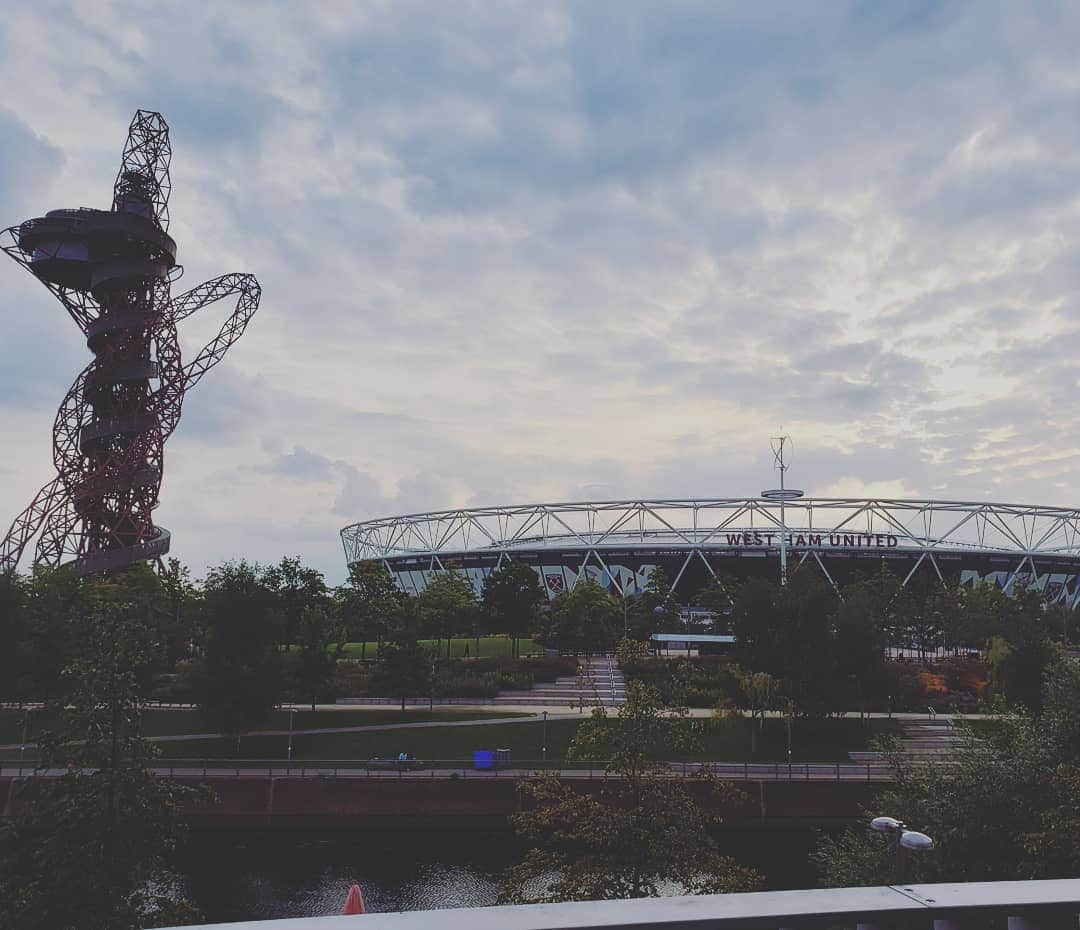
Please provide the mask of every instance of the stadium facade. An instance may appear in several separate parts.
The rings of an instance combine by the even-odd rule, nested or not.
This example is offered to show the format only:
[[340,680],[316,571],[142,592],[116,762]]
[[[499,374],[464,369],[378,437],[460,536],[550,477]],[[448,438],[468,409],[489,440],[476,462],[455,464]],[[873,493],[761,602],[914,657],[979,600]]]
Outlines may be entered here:
[[1080,510],[1057,507],[961,501],[805,498],[781,502],[762,497],[688,500],[642,500],[538,504],[461,509],[384,518],[353,524],[340,531],[348,564],[374,559],[388,566],[405,592],[418,595],[434,573],[453,569],[467,576],[479,593],[486,575],[508,559],[531,565],[551,599],[588,577],[620,597],[642,592],[655,568],[662,567],[679,602],[686,603],[713,578],[779,577],[781,540],[785,542],[788,571],[807,565],[836,587],[885,566],[907,585],[917,578],[947,584],[996,583],[1008,592],[1021,584],[1040,590],[1053,600],[1075,607],[1080,597]]

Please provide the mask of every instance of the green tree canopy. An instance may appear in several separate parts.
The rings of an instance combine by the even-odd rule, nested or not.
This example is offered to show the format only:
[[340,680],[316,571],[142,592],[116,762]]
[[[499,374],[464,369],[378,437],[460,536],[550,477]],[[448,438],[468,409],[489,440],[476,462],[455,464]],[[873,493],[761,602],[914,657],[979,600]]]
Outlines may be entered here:
[[305,611],[314,608],[323,609],[327,607],[329,594],[322,572],[304,565],[298,557],[284,557],[278,564],[262,569],[261,582],[273,596],[273,608],[281,642],[287,646],[296,643],[299,630]]
[[322,606],[310,606],[305,608],[296,631],[296,651],[288,655],[288,668],[295,697],[309,700],[314,711],[319,700],[332,701],[334,696],[333,691],[334,671],[337,659],[330,649],[331,645],[340,640],[340,622],[333,612]]
[[366,658],[366,645],[369,640],[377,642],[377,651],[381,651],[382,643],[390,636],[402,608],[402,602],[405,597],[390,571],[382,561],[364,561],[350,564],[347,584],[337,589],[335,594],[347,635],[353,640],[364,643],[361,658]]
[[[698,802],[688,780],[664,774],[655,757],[673,741],[689,743],[693,737],[681,714],[664,712],[655,689],[632,682],[617,718],[609,718],[601,706],[580,728],[570,751],[576,758],[605,760],[609,774],[597,795],[585,794],[554,776],[520,784],[530,808],[512,817],[514,828],[531,846],[522,862],[513,869],[503,891],[503,900],[514,903],[647,897],[657,895],[662,886],[673,883],[685,893],[714,893],[752,890],[760,885],[760,876],[719,853],[712,833],[719,819]],[[711,789],[713,803],[737,798],[732,786],[699,778],[699,785]]]
[[644,589],[640,594],[628,596],[624,606],[627,612],[627,624],[630,637],[643,641],[648,641],[654,632],[676,632],[684,629],[678,604],[671,596],[671,585],[667,575],[660,566],[656,566],[650,574]]
[[547,598],[535,569],[522,562],[508,561],[499,566],[485,578],[482,595],[481,606],[488,628],[492,632],[509,634],[513,642],[513,654],[518,655],[520,638],[533,632],[537,626],[540,608]]
[[[1024,879],[1073,878],[1080,876],[1080,864],[1075,839],[1080,822],[1077,788],[1080,783],[1080,668],[1070,661],[1057,661],[1048,668],[1040,716],[1018,714],[999,723],[993,732],[969,733],[966,742],[952,754],[947,765],[924,765],[897,754],[892,756],[896,781],[881,792],[865,816],[890,815],[933,837],[935,850],[909,858],[907,880],[930,882],[991,881]],[[897,880],[890,839],[861,827],[822,839],[814,857],[825,885],[889,884]]]
[[786,586],[764,579],[755,579],[746,583],[738,593],[733,614],[734,625],[746,666],[755,671],[766,672],[780,680],[783,693],[795,702],[800,712],[808,714],[821,714],[837,709],[836,667],[837,659],[835,618],[840,602],[835,591],[813,572],[803,569],[792,573]]
[[265,583],[260,567],[241,561],[226,563],[210,571],[206,579],[200,619],[202,654],[196,683],[197,697],[208,723],[226,733],[239,735],[262,723],[280,698],[281,678],[280,638],[276,623],[279,619],[274,591]]
[[29,779],[20,786],[15,819],[0,842],[0,926],[30,930],[132,930],[150,925],[186,923],[197,916],[190,907],[162,893],[169,885],[165,870],[180,833],[179,807],[202,794],[148,772],[157,750],[141,737],[140,708],[145,694],[141,684],[165,647],[146,612],[146,569],[135,568],[108,581],[83,580],[81,603],[69,619],[80,634],[75,658],[66,666],[50,708],[56,726],[39,737],[40,769],[67,769],[62,777]]
[[453,636],[473,629],[478,608],[475,592],[471,583],[465,575],[453,570],[449,570],[432,575],[418,599],[418,606],[423,630],[431,637],[437,640],[445,637],[447,641],[447,657],[450,657]]
[[430,696],[433,683],[433,668],[436,657],[432,652],[422,647],[414,637],[403,637],[385,647],[375,668],[373,686],[381,694],[400,697],[401,711],[405,711],[406,698]]
[[621,624],[621,610],[619,602],[606,590],[594,581],[580,579],[573,588],[560,594],[553,602],[544,624],[543,637],[545,643],[567,652],[599,652],[613,649]]
[[9,701],[24,700],[30,697],[33,691],[32,682],[27,673],[27,660],[29,632],[28,626],[26,582],[21,576],[12,570],[0,572],[0,700]]

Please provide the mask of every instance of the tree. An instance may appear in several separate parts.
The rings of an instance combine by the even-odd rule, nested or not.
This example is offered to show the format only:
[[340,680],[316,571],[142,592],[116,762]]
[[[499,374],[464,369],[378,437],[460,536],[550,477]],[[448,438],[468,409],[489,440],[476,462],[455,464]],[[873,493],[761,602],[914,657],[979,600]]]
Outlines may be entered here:
[[1002,618],[1001,634],[1010,646],[1002,670],[1005,699],[1012,705],[1025,707],[1036,713],[1042,710],[1042,692],[1044,675],[1059,653],[1055,642],[1042,595],[1037,591],[1023,587],[1014,590]]
[[755,578],[742,587],[736,600],[733,617],[745,664],[755,671],[764,671],[779,679],[784,692],[804,714],[823,714],[837,709],[835,616],[839,603],[836,593],[813,572],[798,569],[792,573],[786,585]]
[[200,593],[191,582],[189,569],[174,558],[168,560],[167,566],[158,578],[165,599],[165,610],[161,627],[164,638],[166,662],[170,670],[179,661],[190,654],[194,633],[195,616]]
[[289,657],[297,697],[309,698],[314,713],[318,699],[332,696],[334,672],[337,660],[330,650],[330,646],[339,640],[339,623],[331,612],[324,607],[310,606],[303,611],[296,633],[297,641],[297,652]]
[[627,612],[627,624],[631,638],[648,641],[654,632],[676,632],[684,629],[678,606],[671,597],[671,586],[668,577],[660,566],[656,566],[652,571],[641,594],[630,596],[624,605]]
[[547,617],[543,637],[545,642],[565,652],[594,652],[611,650],[616,640],[620,614],[619,604],[611,594],[598,584],[590,580],[580,580],[573,588],[560,594],[554,601]]
[[535,570],[523,562],[508,561],[494,570],[485,578],[480,606],[492,631],[508,633],[512,639],[512,654],[518,656],[520,636],[532,633],[537,625],[540,606],[546,601],[546,595]]
[[326,608],[328,600],[328,591],[323,574],[315,569],[305,566],[298,557],[285,557],[276,565],[266,568],[262,574],[262,582],[274,596],[274,609],[277,616],[277,625],[282,644],[286,647],[293,645],[297,640],[298,631],[305,611],[311,608]]
[[348,583],[337,590],[336,596],[339,603],[346,633],[353,640],[362,642],[361,659],[366,659],[366,645],[370,639],[377,643],[376,654],[381,653],[383,642],[390,634],[395,618],[400,611],[404,595],[390,571],[383,562],[365,561],[350,564]]
[[738,580],[728,577],[711,578],[694,596],[693,603],[702,608],[712,611],[715,616],[711,632],[718,635],[727,635],[732,633],[732,617],[735,597],[740,587]]
[[421,646],[415,638],[404,638],[388,645],[383,651],[374,670],[373,685],[381,693],[400,696],[401,710],[405,712],[406,698],[430,695],[433,682],[433,665],[435,656]]
[[0,925],[24,930],[100,930],[131,930],[149,925],[186,923],[198,916],[185,902],[172,900],[160,893],[169,886],[166,867],[180,835],[180,806],[206,794],[149,773],[156,749],[141,736],[140,706],[145,694],[140,684],[164,647],[146,616],[136,571],[106,582],[83,582],[83,600],[71,620],[80,632],[77,657],[64,669],[60,689],[49,706],[57,721],[55,729],[39,736],[40,769],[68,768],[62,777],[28,779],[20,788],[15,819],[0,847],[8,851],[0,863]]
[[956,592],[944,586],[936,574],[928,571],[915,574],[897,594],[895,601],[895,610],[898,629],[902,634],[902,643],[914,648],[923,659],[929,651],[934,650],[945,641],[945,632],[949,624],[948,617],[957,610]]
[[[780,683],[766,672],[751,672],[738,669],[736,673],[740,688],[745,696],[746,706],[751,710],[751,755],[756,754],[757,729],[763,729],[766,712],[775,707],[780,695]],[[756,717],[759,722],[756,728],[753,722]]]
[[745,664],[752,669],[778,672],[782,664],[777,641],[782,620],[779,585],[762,578],[754,578],[744,584],[737,595],[733,609],[732,620],[735,633]]
[[744,694],[747,708],[751,710],[751,720],[758,719],[763,728],[766,711],[774,709],[780,694],[780,683],[772,676],[765,672],[744,671],[739,669],[736,673],[740,688]]
[[274,592],[264,583],[263,574],[257,566],[241,561],[226,563],[210,571],[206,579],[200,620],[202,629],[202,656],[196,684],[198,700],[208,723],[228,734],[238,735],[262,723],[279,699],[281,662],[279,639],[275,623],[278,617]]
[[842,601],[835,608],[835,630],[837,701],[845,708],[856,706],[863,709],[869,700],[881,697],[884,679],[883,670],[887,640],[884,618],[886,606],[876,595],[880,589],[875,580],[869,583],[857,582],[845,588]]
[[477,607],[475,592],[471,583],[462,573],[451,570],[434,574],[417,600],[423,625],[429,635],[438,641],[445,635],[447,642],[447,658],[451,655],[452,635],[470,628],[475,619]]
[[12,570],[0,572],[0,701],[22,700],[29,696],[30,684],[25,674],[25,655],[27,635],[26,584],[21,576]]
[[[682,714],[668,715],[662,710],[656,690],[632,681],[617,718],[609,719],[601,706],[580,728],[570,751],[577,758],[610,760],[599,795],[584,794],[554,776],[520,784],[520,789],[534,807],[511,817],[515,829],[531,846],[522,862],[512,869],[501,898],[512,903],[654,897],[662,885],[674,883],[686,893],[713,893],[752,890],[760,884],[760,876],[719,853],[711,832],[719,820],[696,801],[686,779],[669,777],[654,760],[667,749],[689,744],[692,735]],[[737,793],[728,785],[701,778],[711,789],[713,802],[732,801]]]
[[[1080,668],[1067,660],[1052,663],[1045,679],[1041,715],[1018,714],[1001,722],[994,732],[973,734],[951,755],[949,765],[916,764],[901,754],[891,754],[894,783],[882,791],[865,817],[887,814],[931,835],[936,845],[932,853],[911,858],[905,880],[923,882],[987,881],[1078,877],[1080,864],[1075,853],[1077,786],[1080,782]],[[814,857],[826,885],[891,884],[898,879],[887,838],[862,828],[822,839]]]
[[1004,616],[1010,610],[1009,598],[997,584],[983,582],[977,582],[969,588],[962,588],[958,596],[955,609],[946,616],[945,640],[948,646],[984,649],[992,638],[1001,634],[1005,625]]
[[30,684],[30,694],[37,699],[50,699],[60,691],[62,670],[74,659],[81,631],[72,625],[81,608],[83,579],[73,572],[35,565],[26,585],[25,639],[23,656],[26,677]]

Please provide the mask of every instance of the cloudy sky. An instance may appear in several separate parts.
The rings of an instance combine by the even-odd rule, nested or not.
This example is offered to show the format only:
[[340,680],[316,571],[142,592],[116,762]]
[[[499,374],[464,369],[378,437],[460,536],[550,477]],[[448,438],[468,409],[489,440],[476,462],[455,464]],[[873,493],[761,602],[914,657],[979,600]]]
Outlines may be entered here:
[[[921,496],[1080,504],[1076,340],[1080,330],[1080,8],[1074,4],[629,2],[81,3],[12,4],[0,27],[0,225],[62,206],[107,206],[127,125],[136,107],[161,110],[173,129],[172,228],[186,272],[181,288],[229,270],[256,272],[264,300],[245,337],[188,399],[179,431],[169,443],[159,522],[173,531],[174,552],[196,571],[233,556],[270,560],[296,553],[337,581],[345,574],[337,530],[363,518],[463,505],[638,496],[741,496],[774,484],[768,438],[782,426],[795,440],[792,482],[817,495]],[[0,267],[0,515],[14,516],[50,476],[50,430],[56,406],[88,356],[74,325],[42,287],[10,261]],[[224,304],[182,324],[189,353],[217,329],[230,308]]]

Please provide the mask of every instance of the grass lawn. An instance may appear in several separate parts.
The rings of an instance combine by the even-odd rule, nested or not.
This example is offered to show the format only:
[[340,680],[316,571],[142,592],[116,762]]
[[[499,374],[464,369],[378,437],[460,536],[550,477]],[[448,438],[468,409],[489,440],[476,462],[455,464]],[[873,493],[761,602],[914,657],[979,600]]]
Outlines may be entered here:
[[[456,728],[419,728],[414,730],[294,736],[294,760],[365,760],[371,757],[395,756],[403,750],[423,760],[469,760],[474,749],[510,748],[513,759],[523,762],[539,760],[544,725],[540,719],[522,724],[496,724]],[[901,732],[898,722],[880,719],[864,720],[841,718],[824,720],[795,720],[792,731],[792,759],[796,762],[844,762],[849,751],[867,748],[874,735]],[[769,719],[757,733],[752,753],[752,721],[744,717],[720,725],[706,720],[702,752],[689,755],[673,751],[666,757],[673,760],[688,758],[710,761],[786,762],[786,727],[782,720]],[[201,740],[161,745],[169,758],[236,758],[235,740]],[[547,722],[547,760],[563,760],[580,720],[554,719]],[[252,736],[241,739],[240,759],[285,759],[286,738]]]
[[982,719],[974,720],[968,719],[961,722],[968,727],[976,737],[987,739],[997,735],[1003,730],[1006,724],[1004,720],[988,719]]
[[[409,707],[405,712],[391,707],[380,707],[317,711],[297,710],[293,716],[293,729],[304,729],[396,723],[483,719],[491,717],[528,716],[527,713],[497,711],[464,711],[451,708],[443,709],[436,707],[432,713],[426,708]],[[177,735],[212,731],[197,710],[166,709],[146,709],[143,714],[144,735],[151,736]],[[12,744],[22,740],[24,711],[3,708],[0,712],[0,744]],[[55,720],[52,714],[39,709],[31,712],[27,730],[28,742],[32,742],[36,732],[47,728]],[[289,725],[289,710],[273,711],[262,729],[287,729]]]
[[[540,760],[544,721],[539,719],[527,723],[499,724],[456,728],[419,728],[415,730],[293,736],[293,760],[365,760],[372,757],[395,757],[404,750],[423,760],[470,760],[473,750],[510,748],[513,759],[523,761]],[[167,758],[236,758],[236,740],[218,740],[187,741],[160,745]],[[240,757],[250,759],[285,759],[288,740],[284,737],[250,736],[241,739]],[[549,720],[547,724],[548,756],[550,760],[563,759],[579,720]]]
[[[508,657],[511,653],[511,639],[506,635],[480,636],[479,645],[479,657]],[[473,637],[452,638],[451,645],[451,656],[457,658],[465,657],[467,646],[469,657],[477,658],[477,640]],[[343,655],[350,658],[360,658],[363,653],[367,658],[373,659],[376,653],[377,643],[369,641],[366,645],[357,641],[345,644]],[[520,655],[542,654],[544,649],[531,639],[522,637],[519,643]],[[421,640],[421,645],[429,649],[434,648],[435,640]],[[446,656],[446,639],[440,641],[441,655]]]
[[[826,719],[796,719],[792,725],[792,762],[846,762],[850,751],[867,749],[875,736],[886,734],[900,736],[902,726],[895,720],[872,718],[861,721],[857,718],[830,718]],[[755,751],[751,753],[752,729],[761,723],[743,717],[724,724],[709,724],[704,737],[705,751],[697,757],[711,761],[787,762],[787,733],[785,721],[775,718],[768,718],[756,734]]]

